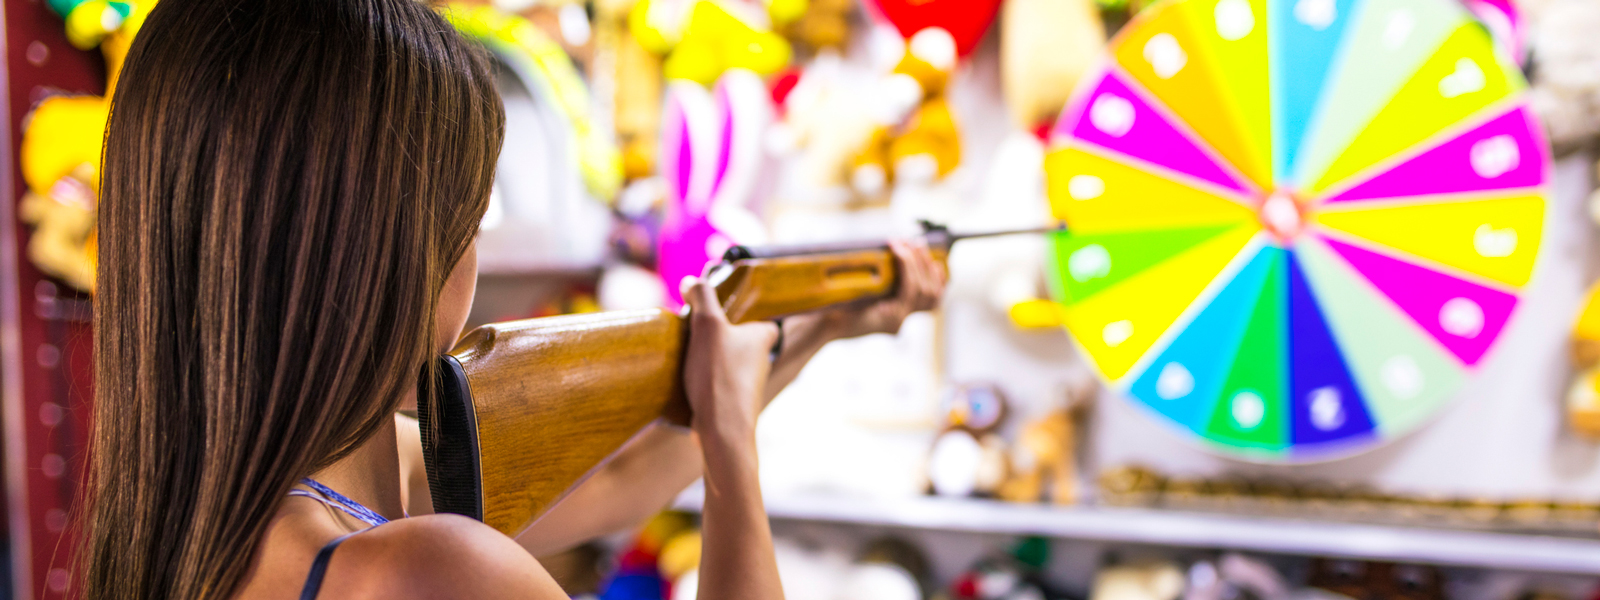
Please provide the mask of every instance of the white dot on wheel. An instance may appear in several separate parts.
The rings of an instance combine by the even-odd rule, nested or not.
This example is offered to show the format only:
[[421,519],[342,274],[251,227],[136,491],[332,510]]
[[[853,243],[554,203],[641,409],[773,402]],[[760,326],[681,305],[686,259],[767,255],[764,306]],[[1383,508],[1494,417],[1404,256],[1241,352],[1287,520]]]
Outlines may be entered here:
[[1159,397],[1165,400],[1175,400],[1189,395],[1193,390],[1195,382],[1191,372],[1181,364],[1176,362],[1169,362],[1163,368],[1156,383],[1156,392]]
[[1241,391],[1231,399],[1231,414],[1236,424],[1243,429],[1254,429],[1262,423],[1265,415],[1265,402],[1259,395],[1251,391]]
[[1120,345],[1133,335],[1134,327],[1130,320],[1122,320],[1106,324],[1102,330],[1102,340],[1109,347],[1116,347]]
[[1310,420],[1313,426],[1322,431],[1331,431],[1337,429],[1345,423],[1346,419],[1340,394],[1337,388],[1329,386],[1314,389],[1308,395]]
[[1425,377],[1415,359],[1408,355],[1397,355],[1384,362],[1380,370],[1381,378],[1386,388],[1398,399],[1407,400],[1414,398],[1423,390],[1425,383]]
[[1100,131],[1110,136],[1119,138],[1127,134],[1133,127],[1136,117],[1134,106],[1129,100],[1110,93],[1098,96],[1090,108],[1090,122]]
[[1071,197],[1079,201],[1091,200],[1100,197],[1105,192],[1105,184],[1103,179],[1093,175],[1081,174],[1071,178],[1068,183],[1068,190]]
[[1472,300],[1462,297],[1456,297],[1445,302],[1441,307],[1439,315],[1440,328],[1453,335],[1468,339],[1476,338],[1483,330],[1485,318],[1483,311],[1480,305]]

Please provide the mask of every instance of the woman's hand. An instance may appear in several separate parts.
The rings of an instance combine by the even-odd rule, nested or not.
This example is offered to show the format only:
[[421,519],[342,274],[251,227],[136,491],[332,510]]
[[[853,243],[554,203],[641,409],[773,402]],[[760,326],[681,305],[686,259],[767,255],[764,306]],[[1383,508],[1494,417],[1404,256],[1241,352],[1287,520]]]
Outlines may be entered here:
[[771,367],[770,351],[777,337],[777,328],[773,323],[759,322],[736,325],[730,323],[710,286],[702,280],[685,278],[683,296],[690,309],[690,335],[684,375],[685,388],[693,411],[692,427],[699,435],[703,445],[729,446],[742,450],[747,443],[752,454],[756,419],[764,402],[764,390]]
[[946,281],[945,267],[933,258],[927,246],[921,241],[890,240],[889,246],[895,256],[899,273],[899,280],[896,294],[863,307],[833,310],[822,314],[832,339],[850,338],[875,333],[897,333],[907,316],[914,312],[929,310],[937,306],[943,294]]

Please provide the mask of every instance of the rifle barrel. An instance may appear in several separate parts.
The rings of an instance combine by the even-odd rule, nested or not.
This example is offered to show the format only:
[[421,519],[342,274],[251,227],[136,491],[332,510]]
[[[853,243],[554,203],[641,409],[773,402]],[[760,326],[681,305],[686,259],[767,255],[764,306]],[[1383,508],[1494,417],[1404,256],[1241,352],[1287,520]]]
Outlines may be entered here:
[[[758,246],[735,246],[725,254],[724,261],[729,262],[744,259],[765,259],[798,256],[853,252],[865,250],[888,250],[888,242],[881,240],[854,241]],[[1067,230],[1063,223],[1052,226],[1022,229],[966,233],[937,233],[950,243],[965,239],[993,237],[1001,236],[1063,232]],[[929,233],[941,232],[944,230],[934,230]]]

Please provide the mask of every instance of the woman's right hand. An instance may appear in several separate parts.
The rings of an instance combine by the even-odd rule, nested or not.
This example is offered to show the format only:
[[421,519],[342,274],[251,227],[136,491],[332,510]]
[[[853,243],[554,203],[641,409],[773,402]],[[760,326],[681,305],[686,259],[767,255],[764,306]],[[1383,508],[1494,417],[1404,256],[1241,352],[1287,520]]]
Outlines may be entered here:
[[684,375],[685,388],[693,412],[692,427],[708,450],[712,450],[711,445],[753,453],[755,423],[763,403],[766,380],[771,368],[770,352],[778,333],[776,325],[767,321],[734,325],[728,320],[711,286],[699,279],[686,278],[682,295],[690,309],[689,321],[690,333]]

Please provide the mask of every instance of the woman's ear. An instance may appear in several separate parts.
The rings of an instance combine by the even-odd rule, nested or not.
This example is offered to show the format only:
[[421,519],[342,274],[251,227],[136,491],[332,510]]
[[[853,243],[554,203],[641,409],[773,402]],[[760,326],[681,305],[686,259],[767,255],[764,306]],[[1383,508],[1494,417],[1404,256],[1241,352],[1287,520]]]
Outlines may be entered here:
[[469,315],[475,294],[478,269],[476,238],[474,239],[452,269],[445,282],[440,294],[435,316],[434,347],[441,353],[447,352],[461,336]]

